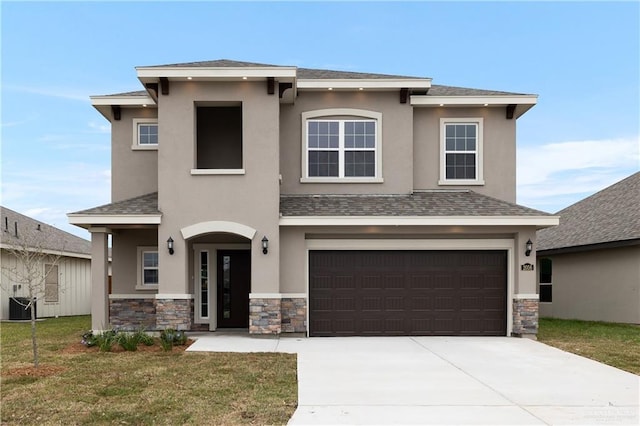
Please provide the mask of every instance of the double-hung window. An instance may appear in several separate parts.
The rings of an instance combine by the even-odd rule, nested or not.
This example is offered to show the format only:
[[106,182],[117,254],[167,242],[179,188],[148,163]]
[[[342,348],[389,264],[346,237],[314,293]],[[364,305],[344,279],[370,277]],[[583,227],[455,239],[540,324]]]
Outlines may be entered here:
[[134,119],[133,122],[134,133],[133,137],[134,141],[132,148],[137,150],[146,149],[157,149],[158,145],[158,124],[157,119]]
[[153,289],[157,288],[159,281],[159,259],[157,247],[138,247],[138,278],[137,289],[141,290],[148,289]]
[[482,142],[483,118],[457,118],[455,119],[441,119],[441,171],[440,184],[446,184],[479,185],[484,184],[482,164]]
[[[323,117],[303,119],[303,171],[302,182],[381,182],[380,145],[380,125],[381,115],[376,113],[370,113],[365,116],[359,115],[367,112],[358,110],[359,114],[355,115],[352,110],[348,110],[354,118],[327,118]],[[338,110],[328,110],[334,112]]]

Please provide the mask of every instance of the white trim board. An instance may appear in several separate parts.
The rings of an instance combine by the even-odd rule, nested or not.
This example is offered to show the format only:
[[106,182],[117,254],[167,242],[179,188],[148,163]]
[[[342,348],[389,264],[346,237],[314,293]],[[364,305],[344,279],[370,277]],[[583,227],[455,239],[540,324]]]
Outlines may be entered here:
[[139,224],[160,224],[162,215],[163,214],[128,215],[123,215],[119,214],[111,215],[71,214],[67,214],[70,224],[79,225],[116,225]]
[[282,216],[279,221],[279,226],[406,226],[512,226],[539,226],[543,227],[559,225],[559,216]]

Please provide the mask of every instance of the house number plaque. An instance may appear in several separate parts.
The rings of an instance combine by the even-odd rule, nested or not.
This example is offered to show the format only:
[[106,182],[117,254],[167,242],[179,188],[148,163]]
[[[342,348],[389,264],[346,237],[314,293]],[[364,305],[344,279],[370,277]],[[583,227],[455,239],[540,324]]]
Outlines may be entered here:
[[534,265],[530,263],[526,263],[522,265],[521,266],[521,270],[524,271],[534,271]]

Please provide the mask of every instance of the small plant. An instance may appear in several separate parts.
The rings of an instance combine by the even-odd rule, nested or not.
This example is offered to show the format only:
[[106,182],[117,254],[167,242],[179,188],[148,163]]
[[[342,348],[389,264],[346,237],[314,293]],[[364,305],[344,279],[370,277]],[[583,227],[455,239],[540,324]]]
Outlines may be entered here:
[[136,330],[135,334],[137,337],[138,341],[146,346],[151,346],[154,344],[154,340],[152,336],[146,333],[143,328]]
[[109,352],[112,350],[113,346],[116,342],[116,338],[117,332],[114,330],[106,330],[101,333],[95,336],[96,344],[99,348],[101,352]]
[[115,337],[115,339],[122,348],[127,351],[136,351],[138,345],[140,341],[139,338],[138,333],[132,333],[123,331],[118,333]]
[[88,347],[92,347],[97,345],[97,339],[96,337],[91,330],[89,330],[82,335],[82,338],[81,343],[84,345]]
[[187,341],[187,335],[182,331],[177,331],[173,329],[169,328],[170,329],[163,330],[160,335],[160,339],[163,350],[170,351],[174,345],[185,345]]

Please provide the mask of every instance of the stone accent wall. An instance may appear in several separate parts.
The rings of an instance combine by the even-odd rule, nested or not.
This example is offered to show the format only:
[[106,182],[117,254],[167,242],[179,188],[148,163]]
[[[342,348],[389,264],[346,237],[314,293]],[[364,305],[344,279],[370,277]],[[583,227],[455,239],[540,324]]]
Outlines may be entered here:
[[526,337],[535,338],[538,331],[538,315],[539,303],[538,299],[513,299],[513,324],[512,335],[522,337]]
[[307,302],[305,298],[282,298],[281,303],[281,316],[282,320],[281,331],[284,333],[306,333],[307,329]]
[[109,310],[110,326],[115,328],[127,330],[136,330],[140,328],[144,328],[148,330],[156,330],[156,310],[155,299],[109,299]]
[[258,298],[256,299],[250,299],[249,328],[249,334],[281,334],[281,299],[266,299]]
[[190,330],[192,323],[192,316],[191,311],[192,299],[156,299],[156,320],[157,328],[161,330],[171,328],[177,330]]

